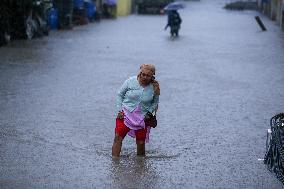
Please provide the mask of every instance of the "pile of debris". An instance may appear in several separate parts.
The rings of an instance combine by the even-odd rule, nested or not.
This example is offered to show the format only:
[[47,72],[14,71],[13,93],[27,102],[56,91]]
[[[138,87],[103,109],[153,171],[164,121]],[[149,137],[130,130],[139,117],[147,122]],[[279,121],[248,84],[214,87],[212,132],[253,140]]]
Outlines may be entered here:
[[257,2],[255,1],[237,1],[235,2],[234,2],[226,4],[224,8],[226,9],[233,10],[257,10]]
[[150,0],[137,0],[136,2],[137,10],[138,14],[161,14],[161,12],[166,5],[174,1],[172,0],[154,0],[156,1]]

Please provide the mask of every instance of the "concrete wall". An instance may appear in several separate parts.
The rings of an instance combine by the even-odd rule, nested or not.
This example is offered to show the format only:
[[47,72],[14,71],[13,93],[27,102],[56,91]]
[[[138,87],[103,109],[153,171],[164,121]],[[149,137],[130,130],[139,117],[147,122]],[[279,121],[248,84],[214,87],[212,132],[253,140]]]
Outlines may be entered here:
[[276,21],[278,25],[281,25],[282,15],[282,0],[277,0],[277,6],[276,4],[277,10]]
[[270,17],[272,20],[276,20],[277,14],[277,0],[271,0],[270,3]]
[[281,11],[280,16],[281,14],[280,19],[280,26],[283,31],[284,31],[284,0],[282,0],[281,5],[281,9],[280,13]]
[[268,16],[270,16],[271,12],[271,3],[270,5],[271,0],[257,0],[258,7],[260,11],[264,14]]
[[280,26],[283,31],[284,29],[284,17],[283,13],[284,9],[284,0],[257,0],[259,10],[264,14],[271,18],[271,19],[276,21],[276,23]]

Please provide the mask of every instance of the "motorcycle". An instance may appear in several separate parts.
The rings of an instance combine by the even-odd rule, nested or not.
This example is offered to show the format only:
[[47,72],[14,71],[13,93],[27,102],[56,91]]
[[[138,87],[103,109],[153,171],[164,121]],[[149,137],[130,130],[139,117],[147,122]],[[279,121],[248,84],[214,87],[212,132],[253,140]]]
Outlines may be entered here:
[[43,1],[41,0],[37,0],[33,2],[32,9],[30,10],[25,22],[26,31],[26,35],[28,39],[31,39],[35,37],[41,37],[45,35],[47,36],[49,33],[49,28],[47,22],[48,11],[52,8],[52,4],[51,0],[47,0]]

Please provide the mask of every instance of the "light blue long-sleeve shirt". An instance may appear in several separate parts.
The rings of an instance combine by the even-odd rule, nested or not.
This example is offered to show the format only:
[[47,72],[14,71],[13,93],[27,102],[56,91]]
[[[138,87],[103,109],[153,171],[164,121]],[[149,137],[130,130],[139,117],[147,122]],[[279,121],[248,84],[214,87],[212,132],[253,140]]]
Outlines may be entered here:
[[119,90],[117,96],[117,110],[120,111],[124,108],[131,112],[140,104],[141,110],[145,116],[148,111],[153,113],[157,108],[158,106],[159,99],[159,95],[154,95],[154,89],[152,83],[145,87],[142,87],[137,79],[137,76],[133,76],[131,77],[125,81]]

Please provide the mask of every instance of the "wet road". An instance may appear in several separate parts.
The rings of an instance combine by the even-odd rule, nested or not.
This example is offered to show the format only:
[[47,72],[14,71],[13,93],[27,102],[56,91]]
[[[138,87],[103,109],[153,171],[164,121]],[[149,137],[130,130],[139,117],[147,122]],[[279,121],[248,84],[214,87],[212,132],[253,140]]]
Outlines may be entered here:
[[[153,188],[230,188],[235,189],[240,188],[275,189],[282,188],[282,184],[270,173],[258,158],[263,158],[265,151],[266,130],[269,126],[269,119],[277,113],[283,112],[284,98],[283,74],[284,66],[284,35],[276,24],[265,17],[260,15],[269,31],[261,32],[253,17],[260,13],[250,11],[238,12],[221,9],[226,1],[205,0],[200,2],[189,2],[186,8],[180,12],[183,20],[180,38],[173,40],[169,38],[168,32],[163,31],[166,21],[166,16],[142,16],[134,15],[75,28],[71,31],[52,32],[49,37],[30,41],[18,41],[0,49],[0,181],[0,188],[6,189],[19,188]],[[113,161],[110,154],[114,134],[115,100],[117,90],[125,79],[137,73],[140,63],[154,63],[157,68],[157,77],[161,85],[161,93],[157,128],[152,130],[150,142],[146,147],[147,158],[139,158],[135,156],[135,141],[129,137],[124,140],[121,159]]]

